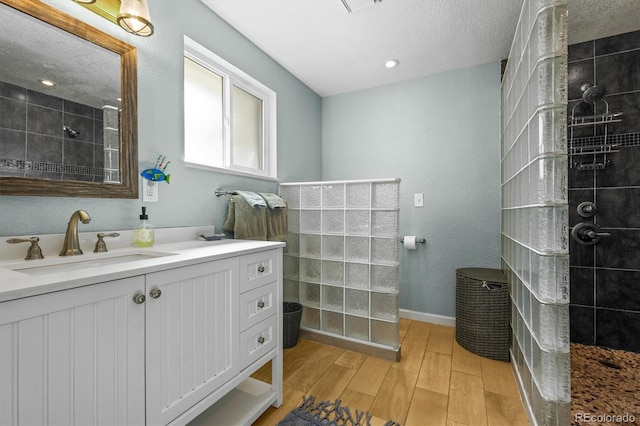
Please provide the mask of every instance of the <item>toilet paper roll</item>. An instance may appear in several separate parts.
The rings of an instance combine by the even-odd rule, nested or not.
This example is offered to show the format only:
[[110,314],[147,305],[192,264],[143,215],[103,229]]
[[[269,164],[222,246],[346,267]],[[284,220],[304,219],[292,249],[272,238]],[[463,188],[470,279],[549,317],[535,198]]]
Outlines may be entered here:
[[417,249],[417,240],[416,236],[404,236],[403,241],[404,247],[409,250],[413,250]]

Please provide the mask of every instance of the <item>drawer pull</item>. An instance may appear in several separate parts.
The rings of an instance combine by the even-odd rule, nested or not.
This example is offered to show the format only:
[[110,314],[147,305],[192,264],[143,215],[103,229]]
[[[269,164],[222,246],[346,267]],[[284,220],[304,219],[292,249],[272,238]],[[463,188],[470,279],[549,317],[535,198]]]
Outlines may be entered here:
[[259,273],[263,273],[265,271],[265,267],[263,265],[259,265],[257,269],[257,270]]
[[133,302],[137,304],[141,304],[144,303],[146,298],[144,294],[140,294],[140,293],[133,296]]
[[265,304],[264,301],[260,300],[257,304],[257,307],[260,309],[264,308]]
[[160,289],[156,288],[153,289],[149,291],[151,292],[149,294],[152,298],[157,299],[161,296],[162,293]]
[[261,344],[263,344],[265,342],[265,338],[262,336],[261,335],[258,339],[258,343]]

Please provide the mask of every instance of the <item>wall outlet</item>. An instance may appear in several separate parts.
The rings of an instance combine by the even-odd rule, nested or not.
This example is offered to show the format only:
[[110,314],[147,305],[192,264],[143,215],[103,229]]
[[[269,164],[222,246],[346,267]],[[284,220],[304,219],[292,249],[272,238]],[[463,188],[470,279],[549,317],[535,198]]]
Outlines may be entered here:
[[143,197],[142,197],[144,202],[158,202],[158,191],[159,187],[158,183],[147,179],[142,179],[143,183],[142,187]]
[[423,207],[424,205],[424,197],[423,193],[418,193],[414,194],[414,206],[417,207]]

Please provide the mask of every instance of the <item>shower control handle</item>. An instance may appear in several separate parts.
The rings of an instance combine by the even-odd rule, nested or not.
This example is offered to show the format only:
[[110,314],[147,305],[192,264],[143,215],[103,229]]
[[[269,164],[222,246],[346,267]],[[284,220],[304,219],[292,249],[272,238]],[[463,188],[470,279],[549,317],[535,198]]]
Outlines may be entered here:
[[584,232],[585,235],[592,239],[594,239],[598,237],[602,237],[606,236],[606,237],[610,236],[610,233],[598,232],[597,232],[593,230],[588,230]]
[[571,233],[573,238],[580,244],[585,245],[591,245],[595,244],[600,241],[602,237],[609,237],[611,233],[602,232],[602,230],[597,224],[581,222],[575,225]]

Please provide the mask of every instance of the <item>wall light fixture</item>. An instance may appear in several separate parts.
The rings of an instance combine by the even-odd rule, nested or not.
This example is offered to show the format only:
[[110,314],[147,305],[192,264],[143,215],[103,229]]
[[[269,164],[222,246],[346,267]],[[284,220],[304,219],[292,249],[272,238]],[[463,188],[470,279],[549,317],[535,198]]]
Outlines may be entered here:
[[134,34],[147,37],[153,34],[154,28],[151,23],[149,10],[147,0],[73,0],[73,1],[104,18],[120,26],[127,31]]
[[119,25],[128,32],[141,36],[147,37],[153,34],[154,28],[150,20],[150,15],[148,7],[147,0],[122,0],[119,12],[116,19]]

